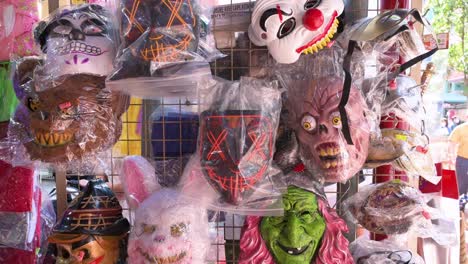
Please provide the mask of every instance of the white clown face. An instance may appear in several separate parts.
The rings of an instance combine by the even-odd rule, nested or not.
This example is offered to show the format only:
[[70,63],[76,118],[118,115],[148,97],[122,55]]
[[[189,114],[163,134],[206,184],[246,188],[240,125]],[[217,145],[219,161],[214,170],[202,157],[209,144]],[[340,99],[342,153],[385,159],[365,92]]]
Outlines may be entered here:
[[77,12],[66,15],[49,25],[50,29],[47,41],[47,61],[45,66],[48,74],[57,77],[68,74],[88,73],[103,76],[107,75],[113,69],[113,60],[115,53],[115,49],[114,44],[104,23],[95,17],[83,12]]
[[329,45],[333,36],[336,32],[339,23],[337,18],[343,11],[344,5],[342,0],[303,0],[299,1],[279,0],[258,0],[253,11],[251,24],[249,28],[249,36],[252,42],[258,46],[267,46],[270,53],[277,62],[286,64],[293,63],[298,60],[301,53],[308,54],[314,53],[323,48]]

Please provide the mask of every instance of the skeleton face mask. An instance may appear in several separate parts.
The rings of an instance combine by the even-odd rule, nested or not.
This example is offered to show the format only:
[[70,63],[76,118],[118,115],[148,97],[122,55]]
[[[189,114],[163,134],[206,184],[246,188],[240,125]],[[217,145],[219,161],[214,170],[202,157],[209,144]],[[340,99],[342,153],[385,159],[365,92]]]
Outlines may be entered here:
[[369,141],[369,127],[365,115],[366,105],[360,93],[356,88],[352,87],[346,109],[353,145],[347,144],[343,136],[341,129],[342,122],[338,108],[342,93],[343,81],[339,78],[327,77],[303,83],[308,88],[304,96],[296,97],[290,103],[295,115],[294,127],[299,141],[301,158],[307,167],[312,171],[321,171],[326,182],[342,182],[350,178],[362,168],[367,156]]
[[152,195],[144,201],[136,211],[134,228],[130,235],[128,251],[130,264],[163,263],[175,263],[180,264],[203,263],[206,252],[209,247],[207,215],[203,209],[187,201],[179,200],[180,196],[176,191],[169,189],[162,189]]
[[113,69],[113,60],[115,53],[115,44],[112,39],[110,23],[110,19],[102,8],[96,5],[90,5],[76,10],[65,10],[60,15],[53,19],[46,25],[42,24],[43,29],[39,36],[38,40],[47,55],[45,66],[46,73],[56,77],[68,74],[87,73],[105,76]]
[[264,177],[268,169],[273,153],[273,129],[272,124],[267,117],[261,115],[260,111],[231,110],[223,112],[203,112],[201,120],[201,130],[200,134],[201,142],[201,163],[204,174],[211,185],[230,203],[235,204],[239,204],[251,190],[253,192],[253,186]]
[[336,32],[338,27],[338,16],[343,12],[344,6],[342,0],[305,0],[301,1],[269,0],[261,0],[256,2],[252,15],[252,20],[249,30],[249,37],[254,44],[260,46],[267,46],[270,53],[275,60],[280,63],[293,63],[298,60],[301,53],[307,54],[314,53],[330,44],[331,40]]

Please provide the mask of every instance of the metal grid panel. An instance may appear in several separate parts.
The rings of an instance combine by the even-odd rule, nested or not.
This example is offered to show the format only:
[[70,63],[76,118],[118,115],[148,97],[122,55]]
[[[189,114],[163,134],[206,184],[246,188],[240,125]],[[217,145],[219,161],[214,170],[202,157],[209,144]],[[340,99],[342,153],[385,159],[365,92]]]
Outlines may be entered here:
[[[187,157],[183,150],[183,144],[192,144],[196,141],[192,138],[184,138],[184,125],[198,125],[197,121],[191,120],[184,120],[183,113],[197,105],[197,101],[192,98],[160,98],[160,100],[154,100],[132,101],[129,112],[125,113],[123,125],[124,134],[119,141],[120,154],[115,150],[108,161],[111,166],[111,172],[105,178],[120,200],[124,201],[124,197],[119,178],[118,165],[124,156],[140,154],[158,163],[162,168],[162,176],[166,177],[166,170],[171,169],[165,162],[171,159],[179,163],[179,171],[182,175],[183,164]],[[212,71],[214,75],[230,80],[238,80],[240,76],[251,75],[256,75],[264,69],[273,64],[273,60],[268,57],[265,62],[259,58],[266,57],[267,49],[253,46],[248,39],[246,32],[246,27],[233,29],[225,26],[221,31],[215,29],[215,33],[221,32],[233,36],[231,40],[235,45],[220,50],[227,56],[212,63]],[[213,241],[213,246],[217,263],[237,263],[239,250],[239,236],[242,225],[242,220],[239,216],[216,213],[215,221],[212,227],[216,236],[226,239]],[[341,203],[344,199],[357,192],[360,179],[364,179],[364,183],[370,183],[374,177],[385,176],[389,175],[374,175],[373,171],[365,171],[359,177],[355,177],[345,184],[334,184],[326,187],[326,192],[332,205],[336,203],[335,207],[341,215],[342,211]],[[345,11],[348,20],[352,20],[377,14],[379,1],[375,0],[368,1],[348,1]],[[231,24],[235,24],[236,17],[245,15],[245,11],[226,8],[225,15],[231,19]],[[167,146],[171,142],[179,145],[179,155],[167,155]],[[162,133],[160,138],[154,139],[152,133],[154,126],[160,126]],[[354,240],[356,236],[356,228],[353,224],[347,223],[350,228],[349,239]],[[178,125],[178,135],[165,130],[171,125]],[[166,115],[170,111],[175,114],[176,119],[167,120]],[[131,215],[131,211],[124,202],[123,207],[126,215]],[[163,147],[160,153],[154,154],[154,145]],[[139,127],[141,132],[139,137],[131,132]],[[131,111],[136,112],[142,111],[140,117],[135,118],[135,114],[130,114]],[[226,6],[232,6],[237,2],[229,1]],[[81,174],[78,178],[84,178]]]

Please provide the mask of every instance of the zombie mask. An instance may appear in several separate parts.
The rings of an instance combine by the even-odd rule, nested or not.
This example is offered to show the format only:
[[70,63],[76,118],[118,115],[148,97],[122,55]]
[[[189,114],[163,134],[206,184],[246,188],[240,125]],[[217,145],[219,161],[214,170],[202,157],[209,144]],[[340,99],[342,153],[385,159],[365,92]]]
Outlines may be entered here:
[[49,238],[49,242],[57,245],[57,263],[90,264],[118,264],[120,259],[125,259],[125,250],[120,250],[126,246],[126,238],[130,227],[128,221],[122,215],[122,209],[117,199],[107,185],[101,180],[90,181],[81,194],[73,201],[65,212],[59,223],[54,228],[53,233]]
[[257,182],[264,178],[268,170],[272,158],[274,141],[273,134],[273,126],[268,117],[262,115],[261,111],[235,110],[220,112],[207,111],[202,114],[200,136],[201,164],[205,176],[214,189],[221,193],[224,199],[231,204],[238,204],[252,192],[254,187]]
[[111,21],[110,14],[98,5],[85,5],[85,6],[70,10],[64,10],[51,19],[48,23],[42,21],[36,30],[36,39],[47,56],[45,67],[46,74],[58,77],[67,74],[87,73],[105,76],[112,70],[116,46],[113,40],[112,26]]
[[347,144],[342,132],[342,122],[339,107],[343,89],[343,80],[335,77],[323,77],[312,81],[299,81],[295,84],[305,88],[303,94],[294,95],[290,97],[290,107],[293,111],[293,117],[292,121],[299,142],[301,158],[310,171],[315,172],[320,171],[326,182],[342,182],[350,178],[360,170],[366,160],[369,142],[369,127],[365,116],[366,106],[361,94],[355,87],[351,88],[349,100],[346,106],[346,111],[348,118],[349,130],[353,144]]
[[277,0],[273,1],[269,0],[262,0],[256,2],[252,15],[252,20],[249,30],[249,37],[254,44],[260,46],[267,46],[270,53],[274,59],[280,63],[293,63],[298,60],[301,53],[307,54],[314,53],[330,44],[331,40],[336,32],[338,27],[338,17],[343,11],[344,5],[342,0],[317,0],[291,1]]
[[314,193],[294,186],[289,186],[286,194],[283,194],[284,216],[274,217],[267,217],[247,216],[241,235],[239,264],[255,263],[276,264],[305,264],[314,263],[319,264],[338,263],[349,264],[353,263],[352,257],[348,249],[348,242],[341,232],[348,232],[346,224],[322,198]]
[[283,195],[283,200],[285,215],[281,217],[264,217],[260,225],[260,229],[262,236],[266,243],[268,248],[278,263],[310,263],[313,258],[326,227],[325,221],[319,213],[317,199],[314,194],[305,190],[295,187],[290,187],[287,194]]
[[61,162],[81,159],[84,155],[109,148],[119,139],[121,131],[121,116],[128,106],[128,97],[116,92],[112,92],[105,88],[104,77],[100,77],[80,74],[69,76],[57,86],[41,91],[30,91],[22,99],[23,106],[17,111],[15,119],[23,125],[25,133],[31,140],[25,144],[32,159],[39,159],[46,162]]
[[179,264],[200,263],[204,263],[204,257],[209,247],[207,214],[199,206],[184,200],[178,192],[170,189],[163,189],[156,192],[143,202],[137,210],[135,216],[135,224],[130,236],[128,251],[130,264],[163,263],[175,263]]

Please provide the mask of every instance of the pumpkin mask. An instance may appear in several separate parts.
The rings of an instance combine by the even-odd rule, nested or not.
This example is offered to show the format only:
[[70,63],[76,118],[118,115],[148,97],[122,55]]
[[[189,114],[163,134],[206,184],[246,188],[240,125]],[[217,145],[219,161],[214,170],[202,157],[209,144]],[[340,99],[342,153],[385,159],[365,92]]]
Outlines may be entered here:
[[[65,162],[82,159],[86,155],[91,155],[95,152],[108,149],[119,139],[121,132],[121,115],[127,110],[129,97],[117,92],[112,92],[105,88],[104,77],[93,76],[84,74],[67,76],[59,85],[41,91],[31,90],[26,92],[22,100],[22,104],[16,113],[15,120],[21,123],[23,136],[30,139],[24,144],[32,159],[37,159],[47,162]],[[35,83],[30,86],[36,88]]]

